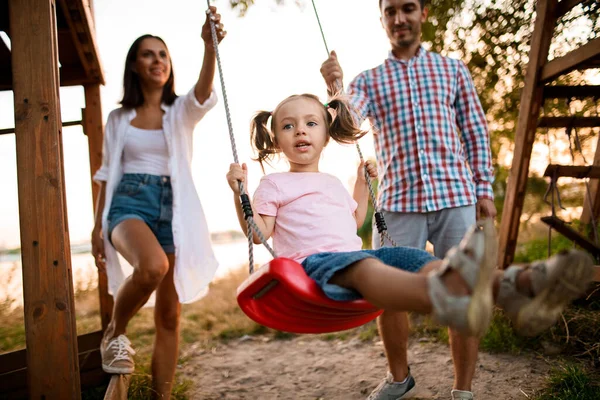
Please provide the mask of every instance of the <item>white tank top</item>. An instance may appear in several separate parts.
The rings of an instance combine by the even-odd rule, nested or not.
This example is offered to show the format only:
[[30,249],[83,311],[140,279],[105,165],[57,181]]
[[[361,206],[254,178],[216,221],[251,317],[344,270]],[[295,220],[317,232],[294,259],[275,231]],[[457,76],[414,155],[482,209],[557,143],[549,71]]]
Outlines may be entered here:
[[168,150],[163,129],[152,130],[136,128],[136,127],[129,125],[125,138],[122,160],[124,173],[133,173],[166,176],[170,175]]

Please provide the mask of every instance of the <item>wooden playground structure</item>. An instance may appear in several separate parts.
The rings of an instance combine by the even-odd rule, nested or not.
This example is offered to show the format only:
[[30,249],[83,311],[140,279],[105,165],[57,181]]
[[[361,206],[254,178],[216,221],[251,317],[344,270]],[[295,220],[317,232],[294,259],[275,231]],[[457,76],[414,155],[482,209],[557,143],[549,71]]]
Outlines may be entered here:
[[[111,378],[102,371],[99,348],[102,331],[78,336],[76,331],[69,234],[67,220],[62,143],[62,126],[81,124],[88,139],[91,174],[99,168],[101,161],[103,126],[99,87],[104,81],[96,40],[91,0],[0,0],[0,27],[11,39],[10,50],[0,39],[0,90],[12,90],[14,94],[15,129],[0,129],[0,134],[16,134],[16,142],[26,340],[26,349],[0,355],[0,398],[73,399],[81,398],[81,390],[107,383]],[[600,37],[560,58],[548,61],[549,48],[557,20],[583,0],[537,0],[537,15],[515,137],[515,150],[500,229],[499,267],[504,268],[513,260],[526,190],[530,158],[537,128],[546,124],[554,126],[600,126],[599,118],[585,117],[540,120],[540,109],[545,99],[600,97],[600,86],[547,86],[556,78],[574,69],[600,68]],[[552,176],[591,177],[593,213],[584,210],[583,221],[600,214],[600,146],[598,144],[593,165],[586,167],[550,166],[547,175]],[[85,93],[85,107],[80,121],[61,122],[59,86],[83,86]],[[600,255],[600,247],[555,218],[547,220],[552,227],[595,255]],[[99,292],[102,330],[106,327],[111,315],[112,299],[108,294],[106,276],[99,273]],[[114,376],[105,398],[126,398],[117,385],[126,388],[127,378]],[[97,187],[91,183],[94,203],[98,194]],[[595,279],[600,280],[599,269]]]

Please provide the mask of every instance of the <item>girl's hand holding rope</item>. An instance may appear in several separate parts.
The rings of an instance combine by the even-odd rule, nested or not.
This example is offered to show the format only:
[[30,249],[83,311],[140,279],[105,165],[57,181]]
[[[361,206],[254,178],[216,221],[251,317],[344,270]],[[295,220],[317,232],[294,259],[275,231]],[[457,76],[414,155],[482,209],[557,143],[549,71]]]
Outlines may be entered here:
[[240,195],[239,181],[240,182],[244,183],[244,186],[247,187],[246,183],[247,181],[247,167],[244,162],[241,166],[236,163],[231,163],[229,171],[226,176],[230,187],[236,196]]
[[376,164],[369,160],[365,161],[361,161],[357,171],[357,179],[362,182],[366,182],[365,171],[365,169],[371,179],[376,179],[378,175]]

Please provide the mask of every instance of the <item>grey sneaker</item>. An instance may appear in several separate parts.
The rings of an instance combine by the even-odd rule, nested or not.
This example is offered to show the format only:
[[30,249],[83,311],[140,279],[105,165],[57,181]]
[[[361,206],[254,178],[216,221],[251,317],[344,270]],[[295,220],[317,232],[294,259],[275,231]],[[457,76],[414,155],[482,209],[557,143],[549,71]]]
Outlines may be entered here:
[[125,335],[122,334],[109,340],[103,339],[100,346],[102,362],[102,367],[104,371],[110,374],[131,374],[134,370],[134,362],[132,357],[135,353],[131,346],[131,343]]
[[452,400],[473,400],[474,398],[473,393],[469,391],[465,391],[453,389],[451,392]]
[[415,381],[409,370],[407,380],[403,383],[395,383],[392,375],[389,371],[386,377],[374,390],[366,400],[396,400],[408,398],[415,387]]
[[531,270],[531,283],[534,297],[529,297],[518,292],[516,288],[517,275],[525,269],[521,267],[511,266],[505,271],[500,286],[497,302],[506,312],[513,322],[516,331],[522,335],[533,336],[538,334],[555,324],[564,308],[570,303],[583,294],[593,279],[594,272],[593,261],[586,253],[576,250],[570,250],[556,255],[547,260],[535,262],[524,268]]

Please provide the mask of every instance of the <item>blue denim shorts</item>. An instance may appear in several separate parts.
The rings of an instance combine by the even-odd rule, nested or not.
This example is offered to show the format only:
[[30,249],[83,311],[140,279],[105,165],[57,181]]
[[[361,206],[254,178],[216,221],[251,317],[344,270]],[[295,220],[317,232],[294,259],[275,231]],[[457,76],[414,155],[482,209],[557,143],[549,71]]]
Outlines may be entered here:
[[335,273],[344,269],[361,260],[368,258],[376,258],[388,265],[409,272],[419,272],[427,263],[438,259],[426,251],[420,249],[408,247],[385,247],[377,250],[364,250],[349,252],[332,252],[318,253],[310,256],[305,259],[302,264],[308,276],[317,282],[324,292],[327,297],[337,301],[349,301],[362,298],[361,294],[357,291],[329,283],[329,281]]
[[124,174],[113,195],[108,217],[108,237],[110,242],[112,232],[117,225],[127,219],[138,219],[145,222],[152,231],[166,253],[175,253],[172,229],[173,207],[173,197],[170,177],[145,174]]

